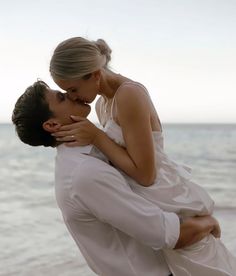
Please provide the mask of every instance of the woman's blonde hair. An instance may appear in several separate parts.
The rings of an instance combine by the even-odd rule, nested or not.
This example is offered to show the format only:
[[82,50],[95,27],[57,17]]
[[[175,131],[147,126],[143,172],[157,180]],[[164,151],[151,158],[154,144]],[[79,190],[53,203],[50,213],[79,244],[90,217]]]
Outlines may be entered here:
[[103,68],[107,68],[108,63],[111,58],[111,49],[103,39],[99,39],[96,41],[90,41],[84,38],[80,37],[73,37],[62,42],[58,45],[54,51],[53,55],[50,62],[50,72],[52,77],[61,79],[66,80],[70,79],[81,78],[99,69]]

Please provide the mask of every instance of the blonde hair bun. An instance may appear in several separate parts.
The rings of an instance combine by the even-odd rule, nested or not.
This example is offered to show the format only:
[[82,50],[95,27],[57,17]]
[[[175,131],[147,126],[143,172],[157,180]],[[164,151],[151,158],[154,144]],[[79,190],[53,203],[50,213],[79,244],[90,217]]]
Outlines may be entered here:
[[99,39],[96,41],[91,41],[86,39],[82,37],[72,37],[60,43],[55,49],[50,62],[50,72],[53,78],[66,79],[74,79],[81,78],[99,69],[103,68],[107,68],[108,63],[111,59],[111,49],[103,39]]
[[96,45],[99,49],[101,54],[106,56],[106,66],[108,63],[111,59],[111,55],[112,51],[111,49],[106,42],[102,39],[98,39],[95,43]]

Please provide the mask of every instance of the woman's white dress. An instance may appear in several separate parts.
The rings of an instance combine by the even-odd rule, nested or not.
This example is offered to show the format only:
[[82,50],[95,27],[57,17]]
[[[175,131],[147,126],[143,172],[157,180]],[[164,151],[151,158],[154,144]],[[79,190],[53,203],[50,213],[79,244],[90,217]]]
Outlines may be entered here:
[[[183,165],[180,165],[171,160],[164,151],[163,142],[163,134],[159,131],[153,131],[153,138],[155,149],[157,176],[153,185],[146,187],[140,185],[130,177],[126,176],[130,186],[134,192],[157,205],[163,210],[175,213],[182,217],[213,214],[214,202],[202,187],[191,181],[191,169]],[[164,249],[163,252],[168,265],[173,275],[178,276],[224,276],[228,275],[232,276],[236,276],[236,259],[223,244],[220,239],[216,239],[213,235],[209,235],[199,242],[185,248],[174,250]],[[104,128],[107,135],[117,143],[125,147],[125,143],[120,126],[114,121],[111,115]],[[112,115],[115,96],[112,103],[111,113]],[[139,85],[147,91],[141,84],[131,82],[135,85]]]

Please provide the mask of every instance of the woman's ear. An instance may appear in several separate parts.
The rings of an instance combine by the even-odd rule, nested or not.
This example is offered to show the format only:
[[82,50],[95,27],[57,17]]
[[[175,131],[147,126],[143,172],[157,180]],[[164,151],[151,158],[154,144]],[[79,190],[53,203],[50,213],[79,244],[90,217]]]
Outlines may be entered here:
[[45,121],[42,126],[43,126],[43,129],[48,132],[53,133],[57,131],[58,131],[61,126],[61,124],[55,119],[50,119],[46,121]]
[[97,91],[100,91],[100,86],[101,74],[101,70],[100,69],[94,72],[93,73],[93,77],[95,81],[97,89]]
[[101,70],[100,69],[93,72],[93,73],[95,80],[100,81],[101,75]]

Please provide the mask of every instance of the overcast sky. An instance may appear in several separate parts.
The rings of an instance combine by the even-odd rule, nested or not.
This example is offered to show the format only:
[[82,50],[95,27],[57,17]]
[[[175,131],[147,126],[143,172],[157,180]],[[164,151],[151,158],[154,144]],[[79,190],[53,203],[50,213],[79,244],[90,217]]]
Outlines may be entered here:
[[[45,81],[53,88],[57,88],[49,75],[48,67],[51,55],[57,44],[63,40],[75,36],[83,36],[93,40],[104,38],[113,50],[111,66],[114,71],[131,78],[144,84],[148,89],[162,122],[193,122],[236,123],[236,0],[116,0],[83,1],[77,0],[45,0],[29,1],[25,0],[17,1],[1,1],[0,10],[0,33],[1,37],[0,52],[1,93],[0,110],[0,122],[9,122],[14,104],[17,99],[29,85],[39,78]],[[93,121],[97,121],[94,111],[89,118]]]

